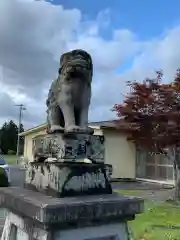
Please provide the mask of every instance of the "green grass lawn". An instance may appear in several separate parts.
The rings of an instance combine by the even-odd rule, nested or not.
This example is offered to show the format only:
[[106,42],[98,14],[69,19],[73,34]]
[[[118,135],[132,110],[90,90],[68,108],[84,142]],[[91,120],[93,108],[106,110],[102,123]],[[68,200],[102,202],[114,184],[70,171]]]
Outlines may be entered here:
[[[129,226],[133,234],[134,239],[137,240],[180,240],[180,206],[176,206],[169,203],[153,203],[153,202],[149,200],[150,201],[145,201],[145,209],[144,213],[137,215],[135,220],[129,223]],[[131,190],[133,191],[117,191],[125,195],[131,195],[137,196],[139,195],[139,191]]]
[[15,155],[1,155],[5,160],[7,163],[11,165],[15,165],[17,162],[17,156]]

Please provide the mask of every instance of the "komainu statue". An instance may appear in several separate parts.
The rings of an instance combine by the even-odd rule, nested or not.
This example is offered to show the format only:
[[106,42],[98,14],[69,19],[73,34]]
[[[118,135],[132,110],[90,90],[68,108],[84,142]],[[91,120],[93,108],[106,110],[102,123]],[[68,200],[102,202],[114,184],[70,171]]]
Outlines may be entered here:
[[91,97],[91,86],[93,71],[93,66],[91,56],[86,52],[82,50],[74,50],[63,54],[60,59],[60,63],[59,74],[56,80],[53,81],[50,88],[46,102],[47,106],[47,119],[48,125],[47,132],[52,133],[57,131],[68,132],[93,133],[93,130],[88,127],[88,111],[90,103]]

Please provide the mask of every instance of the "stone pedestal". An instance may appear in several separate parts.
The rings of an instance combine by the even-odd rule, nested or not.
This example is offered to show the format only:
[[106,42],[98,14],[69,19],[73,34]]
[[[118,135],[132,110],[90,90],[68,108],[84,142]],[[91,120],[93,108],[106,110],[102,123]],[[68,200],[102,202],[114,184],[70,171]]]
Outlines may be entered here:
[[10,211],[6,219],[5,227],[4,227],[1,239],[4,240],[18,239],[49,240],[69,240],[73,239],[82,240],[129,240],[128,233],[127,222],[134,219],[136,214],[141,213],[144,205],[142,200],[138,198],[122,196],[116,193],[110,194],[71,198],[56,198],[45,195],[41,193],[25,189],[9,187],[11,188],[0,188],[0,205],[6,208]]
[[39,161],[39,159],[45,160],[49,157],[54,158],[59,162],[64,162],[70,161],[70,162],[83,160],[83,159],[87,158],[93,161],[102,163],[104,160],[104,136],[97,135],[81,134],[74,133],[70,134],[60,133],[56,133],[52,134],[48,134],[45,136],[38,137],[34,139],[34,144],[33,148],[34,158],[35,161]]
[[[58,134],[52,134],[44,137],[39,142],[35,141],[34,155],[36,161],[29,164],[26,173],[24,188],[0,188],[0,205],[9,211],[6,220],[1,239],[4,240],[20,239],[27,240],[116,240],[129,240],[127,222],[134,219],[136,214],[141,213],[143,209],[143,200],[136,198],[125,197],[113,192],[111,186],[109,179],[109,172],[111,172],[112,166],[104,163],[104,138],[101,136],[97,136],[81,134],[72,135]],[[79,162],[86,158],[92,160],[92,163],[87,163]],[[54,158],[56,162],[49,162],[48,157]]]
[[112,192],[111,186],[108,178],[107,169],[111,168],[111,165],[97,163],[91,164],[93,163],[78,163],[74,162],[68,163],[70,162],[64,163],[57,162],[51,163],[47,162],[41,163],[35,162],[29,164],[26,174],[25,187],[32,190],[39,191],[48,195],[56,197],[66,197],[75,196],[105,194],[111,194]]

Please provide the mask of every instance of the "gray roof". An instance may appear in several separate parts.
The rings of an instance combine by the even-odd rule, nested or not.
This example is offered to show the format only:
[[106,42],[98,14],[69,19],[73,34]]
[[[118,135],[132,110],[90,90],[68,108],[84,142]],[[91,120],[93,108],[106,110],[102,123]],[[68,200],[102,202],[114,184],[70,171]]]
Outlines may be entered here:
[[90,123],[88,124],[93,126],[94,125],[99,126],[103,128],[115,128],[116,126],[116,124],[117,120],[107,120],[109,121],[104,121],[92,122],[88,122]]

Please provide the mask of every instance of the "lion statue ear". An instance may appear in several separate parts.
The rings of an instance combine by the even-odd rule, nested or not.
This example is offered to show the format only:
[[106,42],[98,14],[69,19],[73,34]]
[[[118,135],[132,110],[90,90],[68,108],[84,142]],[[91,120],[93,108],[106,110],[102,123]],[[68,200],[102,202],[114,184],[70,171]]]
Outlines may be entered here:
[[68,52],[63,54],[62,55],[60,58],[60,67],[58,71],[59,74],[61,74],[62,69],[70,59],[71,58],[71,54],[72,53]]
[[60,58],[60,66],[62,66],[68,61],[70,57],[70,53],[69,52],[62,54],[62,56]]

